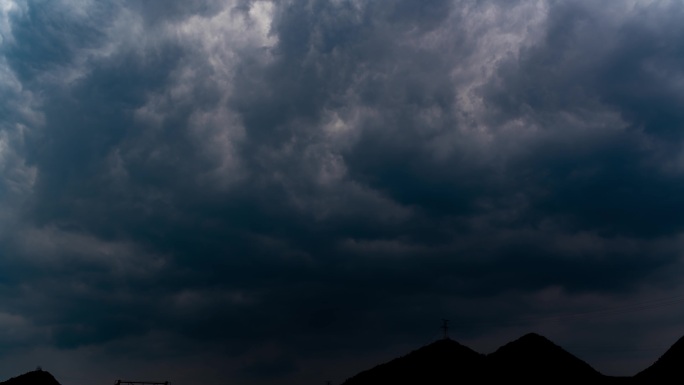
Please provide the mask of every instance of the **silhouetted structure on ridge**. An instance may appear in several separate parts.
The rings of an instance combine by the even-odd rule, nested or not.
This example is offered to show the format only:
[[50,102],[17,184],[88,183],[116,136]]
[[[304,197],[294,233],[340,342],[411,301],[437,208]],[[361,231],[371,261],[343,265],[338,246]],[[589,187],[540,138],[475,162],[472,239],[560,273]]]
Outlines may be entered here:
[[[342,385],[436,385],[521,383],[537,385],[546,384],[585,384],[655,385],[680,383],[684,382],[684,336],[673,345],[651,366],[631,377],[606,376],[544,337],[534,333],[529,333],[518,339],[502,346],[494,352],[487,355],[479,353],[449,338],[445,337],[402,356],[368,370],[361,372],[345,381]],[[39,368],[0,383],[0,385],[61,385],[50,373]],[[169,385],[169,382],[136,382],[117,380],[116,385],[144,384]]]
[[[378,365],[371,369],[363,371],[345,381],[342,385],[379,385],[383,384],[400,385],[436,385],[521,383],[537,385],[558,384],[568,385],[585,384],[649,384],[668,384],[670,381],[642,382],[633,377],[605,376],[583,361],[541,335],[529,333],[514,341],[502,346],[491,354],[481,354],[448,338],[439,340],[386,363]],[[681,345],[683,355],[676,355],[677,361],[684,364],[684,341]],[[679,378],[683,378],[684,368],[680,366],[681,373]],[[677,370],[676,365],[672,364],[672,370]]]
[[482,375],[482,371],[485,360],[485,356],[450,339],[442,339],[414,351],[406,355],[358,374],[344,382],[343,385],[420,384],[450,385],[462,383],[463,378],[478,377]]

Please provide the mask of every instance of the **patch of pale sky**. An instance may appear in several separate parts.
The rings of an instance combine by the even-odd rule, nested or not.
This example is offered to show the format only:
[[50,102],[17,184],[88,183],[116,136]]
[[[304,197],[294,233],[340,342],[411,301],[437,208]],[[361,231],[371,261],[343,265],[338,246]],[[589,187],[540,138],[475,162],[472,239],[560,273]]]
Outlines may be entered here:
[[14,41],[13,33],[12,32],[11,17],[15,14],[22,12],[26,7],[25,2],[13,0],[0,0],[0,48],[5,43]]
[[4,170],[6,167],[7,160],[9,148],[8,140],[6,131],[0,131],[0,173],[4,173]]
[[21,252],[21,259],[36,265],[57,267],[68,261],[76,261],[82,264],[91,264],[109,268],[111,273],[118,276],[134,276],[143,277],[152,275],[162,269],[166,262],[163,256],[146,254],[141,248],[129,241],[116,241],[100,239],[93,235],[60,229],[54,226],[40,228],[36,227],[27,228],[18,233],[15,241]]
[[224,190],[243,177],[243,171],[241,167],[241,162],[238,152],[238,144],[245,138],[245,130],[238,116],[226,106],[228,102],[224,101],[216,104],[216,107],[210,110],[200,110],[193,112],[189,120],[189,127],[193,137],[203,149],[203,155],[211,159],[211,166],[204,170],[200,170],[197,177],[200,185],[214,189]]
[[343,158],[340,154],[333,153],[325,150],[323,153],[316,156],[317,160],[318,174],[316,179],[320,186],[336,186],[347,174],[347,168]]
[[[354,145],[358,140],[365,124],[381,119],[381,114],[375,109],[370,107],[364,106],[362,102],[357,99],[360,97],[350,90],[349,94],[345,96],[346,101],[344,105],[331,109],[326,109],[323,115],[321,129],[323,136],[320,140],[324,141],[331,149],[331,151],[337,151],[348,149]],[[355,87],[348,87],[352,89]]]
[[[476,130],[472,133],[485,135],[489,128],[480,120],[488,113],[481,96],[474,92],[477,88],[488,82],[497,69],[501,60],[512,57],[516,59],[522,49],[537,44],[543,34],[545,23],[548,17],[549,7],[547,3],[542,1],[532,1],[501,7],[487,3],[476,3],[472,6],[464,7],[459,16],[465,24],[466,38],[475,41],[472,53],[462,61],[458,61],[452,70],[451,76],[457,86],[458,100],[457,108],[465,112],[469,116],[474,117]],[[470,132],[473,127],[469,122],[460,126]]]
[[92,12],[93,8],[99,6],[100,1],[90,0],[50,0],[58,4],[57,7],[64,10],[73,17],[80,18],[88,18]]
[[0,171],[4,184],[11,192],[23,195],[29,193],[35,182],[37,174],[37,167],[27,165],[21,154],[25,135],[31,128],[25,125],[22,121],[36,128],[42,126],[44,119],[42,114],[37,109],[37,102],[34,94],[24,89],[21,83],[12,71],[4,57],[0,57],[0,95],[4,96],[3,102],[12,107],[15,114],[15,120],[6,120],[0,127]]
[[235,3],[230,3],[222,11],[208,17],[198,15],[194,15],[176,24],[166,25],[167,35],[174,36],[179,44],[199,51],[196,55],[188,56],[171,74],[172,82],[161,92],[149,94],[146,103],[138,108],[135,112],[136,119],[158,129],[162,129],[167,116],[175,112],[177,106],[192,103],[197,86],[208,82],[220,90],[220,98],[212,108],[194,111],[191,115],[189,129],[192,136],[204,150],[204,154],[213,158],[212,168],[198,174],[198,182],[203,185],[210,185],[214,188],[224,189],[240,177],[239,166],[240,161],[236,153],[236,144],[245,137],[244,128],[234,112],[227,108],[227,98],[232,94],[234,72],[241,59],[239,53],[246,49],[262,52],[262,48],[272,47],[277,41],[276,37],[270,34],[270,26],[273,15],[273,3],[265,1],[251,2],[249,12],[235,12]]
[[[415,46],[432,47],[456,58],[450,73],[450,78],[457,97],[455,106],[456,118],[459,123],[455,130],[446,130],[436,135],[429,145],[433,157],[438,160],[448,159],[453,153],[462,150],[457,144],[462,142],[465,135],[472,144],[486,152],[495,136],[486,122],[489,111],[477,89],[491,81],[502,60],[515,60],[519,55],[520,51],[537,43],[542,37],[550,6],[544,1],[530,1],[501,7],[488,3],[468,3],[452,13],[442,27],[422,36],[416,36]],[[466,40],[461,44],[453,44],[454,35]],[[429,118],[439,111],[425,111],[424,117]],[[455,32],[451,26],[461,28]]]
[[[477,39],[472,53],[458,62],[451,74],[457,93],[457,116],[460,123],[458,131],[447,131],[432,141],[433,155],[438,159],[447,158],[456,148],[453,144],[463,140],[464,134],[473,146],[468,150],[481,154],[493,154],[489,149],[496,148],[498,161],[527,151],[528,147],[549,135],[541,128],[551,119],[555,125],[573,127],[565,134],[577,137],[584,135],[596,135],[596,129],[607,130],[621,130],[626,127],[625,123],[615,111],[595,105],[595,109],[576,110],[571,113],[562,111],[556,116],[540,116],[531,110],[524,114],[492,126],[487,122],[491,112],[478,89],[495,80],[496,73],[502,60],[515,62],[523,50],[528,49],[539,43],[544,36],[549,10],[547,2],[522,2],[508,10],[486,4],[472,9],[464,8],[463,15],[468,32]],[[619,13],[621,18],[629,17],[630,11],[626,7],[612,4],[593,16],[607,21],[601,26],[611,31],[609,25],[616,26],[619,20],[608,17],[613,13]],[[594,58],[599,56],[606,46],[611,46],[613,37],[608,31],[595,40],[591,48],[588,43],[582,46],[589,52],[576,52],[576,54],[594,54]],[[584,34],[581,38],[592,38]]]
[[178,24],[170,27],[175,29],[181,37],[192,43],[198,43],[211,60],[216,60],[216,63],[223,67],[237,59],[236,49],[245,48],[261,48],[274,46],[277,42],[277,38],[269,33],[273,16],[273,3],[264,1],[257,1],[250,4],[250,10],[245,14],[234,10],[235,4],[228,5],[220,12],[209,17],[194,15]]
[[338,136],[343,135],[351,129],[351,128],[339,115],[337,111],[326,111],[324,119],[323,131],[329,136],[334,137]]
[[18,157],[13,153],[15,162],[11,168],[0,169],[0,172],[5,179],[5,183],[9,190],[13,193],[20,199],[29,195],[33,190],[38,174],[38,169],[34,166],[28,166],[23,158]]
[[371,220],[376,222],[396,224],[409,220],[414,216],[415,212],[413,207],[402,205],[379,191],[355,181],[346,179],[339,187],[338,195],[345,197],[334,210],[329,210],[329,203],[322,199],[316,202],[315,211],[318,215],[319,220],[327,217],[319,214],[326,213],[331,216],[343,216],[348,215],[349,210],[347,206],[348,202],[356,202],[372,209],[359,213],[362,216],[366,216]]
[[109,174],[108,177],[115,181],[116,181],[115,186],[126,185],[129,178],[129,174],[127,169],[126,164],[121,154],[121,149],[118,147],[112,149],[109,153],[107,157],[108,170]]
[[[22,120],[27,124],[37,127],[45,123],[43,115],[39,110],[40,101],[36,94],[24,88],[24,87],[8,63],[6,57],[0,55],[0,93],[3,97],[3,103],[12,105],[12,110],[16,115],[15,117]],[[4,129],[9,129],[6,120]],[[14,128],[22,128],[18,126]]]
[[[101,41],[99,45],[93,46],[85,46],[77,39],[66,41],[70,51],[70,56],[67,62],[52,66],[37,75],[36,82],[63,87],[68,87],[88,75],[93,61],[106,58],[115,52],[121,39],[135,31],[132,25],[136,18],[123,18],[121,14],[113,14],[107,13],[108,19],[96,25],[106,34],[107,38]],[[91,0],[55,0],[57,4],[54,9],[59,11],[62,17],[70,22],[98,23],[98,13],[102,4]],[[121,25],[121,20],[126,20],[124,28],[115,28]],[[123,10],[119,7],[118,11]]]
[[11,345],[23,342],[34,337],[37,333],[36,328],[29,319],[22,315],[8,312],[0,312],[0,343],[4,345]]

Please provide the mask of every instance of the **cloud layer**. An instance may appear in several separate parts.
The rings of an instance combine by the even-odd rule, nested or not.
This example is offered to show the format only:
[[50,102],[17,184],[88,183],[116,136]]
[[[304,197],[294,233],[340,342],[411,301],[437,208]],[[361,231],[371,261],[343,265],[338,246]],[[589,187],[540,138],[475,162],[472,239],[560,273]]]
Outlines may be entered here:
[[[633,375],[633,365],[648,365],[682,334],[676,326],[684,314],[653,299],[679,296],[684,202],[684,108],[684,33],[682,4],[667,1],[593,2],[397,0],[387,1],[178,1],[0,0],[0,257],[0,338],[4,351],[23,363],[58,352],[94,368],[79,375],[64,366],[64,383],[118,376],[115,365],[132,365],[125,357],[140,353],[152,364],[130,370],[135,374],[167,373],[182,382],[202,373],[207,384],[235,377],[242,383],[341,380],[381,358],[438,336],[440,318],[450,318],[459,331],[452,337],[485,351],[530,328],[543,333],[609,374]],[[587,348],[591,340],[624,352],[613,361]],[[656,348],[635,357],[632,352],[656,344]],[[617,309],[606,318],[599,309]]]

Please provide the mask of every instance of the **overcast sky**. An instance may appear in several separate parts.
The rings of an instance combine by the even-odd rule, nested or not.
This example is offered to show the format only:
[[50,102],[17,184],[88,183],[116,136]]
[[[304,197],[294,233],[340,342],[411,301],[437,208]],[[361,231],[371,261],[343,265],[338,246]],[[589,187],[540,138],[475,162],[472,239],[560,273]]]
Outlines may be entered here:
[[633,375],[652,363],[684,333],[684,3],[677,1],[284,0],[0,0],[0,381],[41,366],[65,385],[112,384],[118,379],[168,381],[174,384],[338,384],[352,375],[440,338],[441,319],[451,320],[451,338],[484,354],[528,332],[540,333],[607,375]]

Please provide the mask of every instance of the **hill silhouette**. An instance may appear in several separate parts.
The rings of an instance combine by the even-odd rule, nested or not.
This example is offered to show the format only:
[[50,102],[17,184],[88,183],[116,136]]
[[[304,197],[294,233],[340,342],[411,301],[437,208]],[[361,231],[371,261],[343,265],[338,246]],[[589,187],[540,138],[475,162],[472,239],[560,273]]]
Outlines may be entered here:
[[342,385],[415,384],[455,384],[461,382],[463,378],[481,377],[485,356],[450,339],[442,339],[414,351],[408,354],[360,373],[348,379]]
[[34,371],[28,372],[0,383],[0,385],[61,385],[48,371],[40,370],[36,370]]
[[451,339],[439,340],[400,357],[361,372],[346,380],[342,385],[414,384],[423,385],[506,383],[520,382],[528,384],[576,384],[580,383],[603,384],[633,384],[637,382],[634,377],[619,377],[603,375],[588,364],[541,335],[530,333],[502,346],[491,354],[481,354]]
[[[442,339],[417,349],[405,355],[361,372],[346,380],[342,385],[414,384],[433,385],[516,382],[531,384],[575,384],[580,383],[603,384],[667,384],[684,382],[684,336],[671,346],[655,363],[632,377],[617,377],[604,375],[589,365],[546,338],[535,333],[530,333],[504,345],[491,354],[481,354],[449,338]],[[0,385],[61,385],[48,371],[38,369],[3,381]]]
[[501,347],[493,353],[486,356],[486,371],[489,379],[495,381],[514,380],[526,383],[557,383],[560,379],[564,382],[596,382],[602,380],[604,376],[588,364],[566,351],[543,336],[533,333],[529,333],[520,338]]
[[640,383],[682,383],[684,380],[684,336],[673,345],[653,364],[644,370],[636,374],[634,377]]

